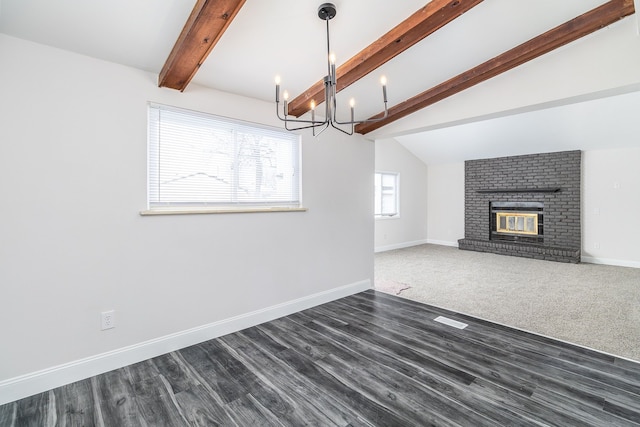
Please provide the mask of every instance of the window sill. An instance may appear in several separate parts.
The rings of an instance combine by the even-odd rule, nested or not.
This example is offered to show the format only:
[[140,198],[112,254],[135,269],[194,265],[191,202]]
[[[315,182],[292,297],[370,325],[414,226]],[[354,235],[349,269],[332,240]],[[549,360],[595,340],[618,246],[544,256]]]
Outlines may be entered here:
[[280,212],[305,212],[309,209],[301,207],[296,208],[278,207],[271,208],[258,208],[236,209],[231,208],[227,209],[217,208],[219,209],[159,209],[139,211],[141,216],[172,215],[182,215],[205,214],[253,213]]
[[389,220],[400,219],[400,215],[398,214],[390,216],[389,215],[379,216],[374,216],[375,220]]

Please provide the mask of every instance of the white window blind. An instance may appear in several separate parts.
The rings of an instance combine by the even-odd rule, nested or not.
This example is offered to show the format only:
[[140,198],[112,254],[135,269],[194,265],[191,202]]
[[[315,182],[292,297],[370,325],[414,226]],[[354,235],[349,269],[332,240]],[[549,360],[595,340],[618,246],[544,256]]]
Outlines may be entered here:
[[387,173],[377,172],[375,175],[375,194],[374,199],[375,203],[374,214],[378,217],[391,217],[399,214],[398,201],[398,173]]
[[198,112],[149,103],[148,114],[148,193],[150,209],[174,208],[178,209],[191,208],[230,208],[234,209],[262,207],[300,207],[300,197],[299,136],[282,130],[229,119]]

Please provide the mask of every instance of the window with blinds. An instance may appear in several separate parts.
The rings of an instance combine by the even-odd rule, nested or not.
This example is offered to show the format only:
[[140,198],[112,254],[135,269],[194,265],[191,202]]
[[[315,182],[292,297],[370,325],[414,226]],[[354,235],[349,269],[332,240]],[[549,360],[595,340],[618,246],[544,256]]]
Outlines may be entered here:
[[188,110],[149,103],[148,112],[148,201],[150,210],[175,209],[240,209],[300,207],[300,136],[277,129]]
[[374,198],[375,204],[374,213],[376,217],[394,217],[399,215],[399,206],[398,189],[399,173],[389,173],[377,172],[375,175],[375,193]]

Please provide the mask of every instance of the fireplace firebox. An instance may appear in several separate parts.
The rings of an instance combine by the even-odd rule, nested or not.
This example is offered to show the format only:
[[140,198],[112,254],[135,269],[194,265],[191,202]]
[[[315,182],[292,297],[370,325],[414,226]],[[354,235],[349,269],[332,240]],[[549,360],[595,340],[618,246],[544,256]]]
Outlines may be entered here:
[[544,202],[514,202],[492,201],[489,206],[490,224],[490,234],[489,239],[494,240],[524,243],[540,244],[544,242]]

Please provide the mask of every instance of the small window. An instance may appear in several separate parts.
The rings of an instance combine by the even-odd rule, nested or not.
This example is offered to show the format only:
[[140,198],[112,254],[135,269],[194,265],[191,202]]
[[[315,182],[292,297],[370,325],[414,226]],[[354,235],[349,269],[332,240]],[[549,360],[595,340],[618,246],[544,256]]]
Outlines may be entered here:
[[376,217],[393,217],[399,215],[398,189],[399,179],[399,173],[384,173],[380,172],[375,174],[375,207],[374,212]]
[[183,210],[214,209],[249,210],[259,208],[300,208],[300,136],[277,129],[188,110],[153,104],[148,105],[148,202],[150,210]]

